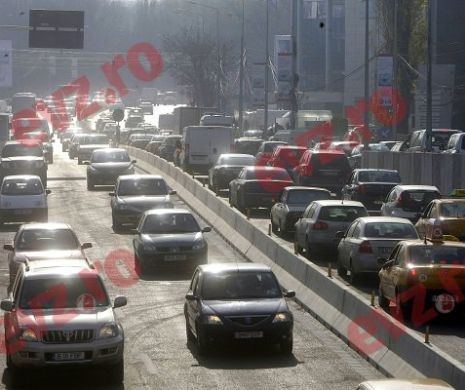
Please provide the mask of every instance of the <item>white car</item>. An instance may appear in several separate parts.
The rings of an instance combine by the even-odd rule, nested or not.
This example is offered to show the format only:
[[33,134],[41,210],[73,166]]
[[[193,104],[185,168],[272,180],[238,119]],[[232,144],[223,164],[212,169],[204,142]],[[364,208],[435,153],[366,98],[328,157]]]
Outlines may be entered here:
[[358,386],[356,390],[425,390],[453,390],[454,388],[442,380],[429,378],[422,379],[414,379],[410,380],[404,379],[388,379],[368,381],[362,383]]
[[338,245],[337,265],[338,269],[338,274],[343,277],[347,276],[347,271],[350,271],[349,278],[350,283],[353,284],[357,282],[361,274],[372,273],[376,273],[380,270],[381,266],[378,262],[378,258],[387,258],[390,254],[397,243],[404,240],[418,240],[419,236],[413,224],[409,220],[402,218],[373,216],[371,217],[364,217],[356,219],[349,227],[346,232],[338,232],[338,235],[341,239]]
[[44,187],[40,177],[36,175],[11,175],[4,177],[0,192],[0,225],[6,222],[45,221],[44,222],[48,221],[48,208],[47,195],[52,192]]

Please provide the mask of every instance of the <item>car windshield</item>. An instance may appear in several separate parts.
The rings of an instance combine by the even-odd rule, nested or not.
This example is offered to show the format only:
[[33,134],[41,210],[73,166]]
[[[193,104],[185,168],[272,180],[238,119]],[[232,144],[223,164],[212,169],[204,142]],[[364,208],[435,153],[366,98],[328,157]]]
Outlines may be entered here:
[[3,149],[1,154],[3,158],[16,157],[30,156],[41,157],[43,156],[43,150],[41,146],[37,144],[29,145],[25,143],[23,144],[5,145]]
[[432,146],[437,148],[440,150],[445,150],[449,140],[453,133],[445,132],[434,132],[433,130],[432,139]]
[[273,169],[265,170],[259,169],[261,170],[248,170],[246,173],[246,180],[277,180],[292,181],[292,180],[286,170],[280,169]]
[[252,156],[248,157],[243,156],[239,157],[233,156],[227,156],[225,157],[220,157],[217,163],[217,165],[231,165],[246,166],[250,166],[254,165],[256,159]]
[[365,208],[361,207],[351,206],[346,206],[343,205],[339,206],[326,206],[322,208],[319,214],[318,219],[335,222],[351,222],[360,217],[367,216],[368,214]]
[[415,239],[419,238],[415,228],[412,224],[396,222],[370,222],[365,226],[364,235],[365,237],[370,238],[407,239]]
[[257,271],[243,272],[232,271],[232,272],[206,274],[203,281],[201,295],[203,300],[234,300],[239,299],[278,298],[283,295],[274,275],[270,272],[259,272]]
[[167,195],[168,193],[167,187],[165,181],[162,179],[136,179],[120,180],[118,187],[118,196],[148,196]]
[[100,278],[96,276],[86,275],[84,271],[77,276],[70,277],[62,276],[28,279],[24,281],[20,294],[19,301],[19,307],[24,310],[37,309],[61,309],[66,308],[89,309],[97,307],[105,307],[109,306],[109,302],[107,294]]
[[17,240],[16,249],[21,250],[33,251],[52,250],[69,250],[78,249],[80,246],[76,237],[70,229],[24,229]]
[[410,263],[419,264],[451,264],[465,265],[465,248],[463,247],[442,245],[426,245],[424,246],[414,246],[410,248],[408,259]]
[[332,198],[328,191],[300,190],[296,190],[288,192],[287,201],[288,204],[299,205],[307,205],[312,202],[318,200],[323,200]]
[[149,215],[145,220],[142,228],[141,233],[146,234],[159,234],[182,233],[190,233],[199,232],[200,228],[196,220],[191,214],[183,214],[177,213],[175,214],[159,214]]
[[400,183],[401,180],[398,172],[380,171],[364,171],[360,172],[358,178],[360,182],[379,182]]
[[440,193],[436,191],[411,190],[410,190],[406,191],[403,191],[401,194],[402,205],[408,205],[413,204],[411,205],[419,204],[424,206],[428,204],[435,199],[440,198]]
[[445,203],[441,204],[440,209],[440,214],[442,217],[451,218],[465,218],[465,203],[461,202],[456,202],[458,203]]
[[5,180],[2,185],[1,192],[2,195],[38,195],[43,194],[44,190],[40,179],[26,179],[24,180]]
[[130,158],[127,152],[125,151],[116,151],[108,152],[101,150],[103,151],[94,151],[92,155],[91,163],[96,163],[117,162],[130,162]]

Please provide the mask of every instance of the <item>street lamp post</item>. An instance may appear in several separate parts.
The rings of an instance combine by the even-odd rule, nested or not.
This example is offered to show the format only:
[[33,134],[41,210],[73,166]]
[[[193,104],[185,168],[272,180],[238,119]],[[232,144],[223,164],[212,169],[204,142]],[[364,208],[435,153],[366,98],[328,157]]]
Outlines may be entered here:
[[240,54],[240,72],[239,76],[240,80],[239,85],[239,115],[238,122],[239,128],[242,132],[243,126],[243,95],[244,73],[244,41],[245,19],[245,0],[242,0],[242,22],[241,31]]
[[[364,70],[364,95],[365,105],[369,100],[369,0],[365,0],[365,53],[364,63],[365,61]],[[366,135],[363,138],[363,142],[366,147],[370,141],[367,136],[370,130],[369,125],[369,111],[367,108],[364,112],[364,130]]]
[[269,0],[265,0],[266,2],[266,39],[265,62],[265,74],[264,95],[265,93],[264,100],[264,131],[266,135],[268,127],[268,106],[269,84],[269,27]]

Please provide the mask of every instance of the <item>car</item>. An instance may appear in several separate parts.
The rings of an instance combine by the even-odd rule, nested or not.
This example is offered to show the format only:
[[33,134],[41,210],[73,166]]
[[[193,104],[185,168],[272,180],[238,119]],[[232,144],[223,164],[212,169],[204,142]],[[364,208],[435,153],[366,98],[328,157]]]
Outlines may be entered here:
[[279,145],[287,145],[287,142],[279,141],[264,141],[260,146],[256,155],[256,165],[259,166],[266,166],[274,151]]
[[210,227],[201,228],[193,215],[186,209],[154,209],[143,212],[137,230],[137,235],[133,240],[133,245],[136,265],[142,275],[153,269],[174,269],[179,270],[184,269],[192,272],[197,266],[208,262],[208,245],[202,233],[212,231]]
[[[360,144],[355,146],[350,154],[349,159],[350,164],[353,169],[360,168],[362,159],[362,153],[365,149],[365,144]],[[389,152],[389,148],[386,144],[380,143],[369,143],[366,150],[378,152]]]
[[221,154],[213,167],[209,169],[209,188],[216,193],[220,190],[229,188],[229,183],[236,178],[244,166],[253,166],[255,163],[255,158],[253,155],[233,153],[228,154]]
[[232,127],[234,124],[234,117],[222,114],[214,113],[205,113],[200,119],[200,125],[203,126],[221,126]]
[[324,251],[334,251],[337,247],[339,240],[337,236],[337,231],[345,231],[354,220],[360,217],[368,216],[368,212],[362,203],[354,201],[328,200],[317,200],[309,204],[305,210],[301,218],[295,223],[295,248],[298,253],[303,253],[304,249],[308,258],[312,257],[313,254]]
[[392,140],[387,140],[385,141],[380,141],[380,144],[383,144],[387,146],[390,151],[392,148],[398,141]]
[[45,161],[43,151],[42,144],[35,140],[23,140],[21,141],[7,141],[3,147],[1,152],[0,175],[0,180],[3,180],[4,176],[23,174],[36,175],[41,178],[43,186],[47,188],[47,171],[48,167]]
[[293,177],[297,185],[323,188],[327,189],[336,194],[340,194],[343,184],[350,175],[352,171],[349,164],[347,156],[342,151],[318,150],[312,150],[308,149],[302,156],[298,164],[293,171]]
[[22,139],[35,140],[41,143],[43,148],[44,155],[45,161],[49,164],[53,164],[54,158],[53,153],[54,149],[53,146],[53,142],[50,137],[49,133],[47,131],[39,130],[35,130],[23,134]]
[[453,390],[454,388],[442,380],[430,378],[425,378],[423,379],[392,379],[372,380],[361,383],[357,386],[356,390],[407,390],[405,389],[414,390]]
[[77,146],[76,155],[78,159],[78,163],[79,165],[86,161],[90,161],[93,151],[97,149],[108,148],[110,147],[109,143],[110,141],[107,135],[101,134],[93,134],[87,136],[80,140]]
[[465,290],[465,279],[455,276],[464,274],[465,268],[465,243],[449,241],[443,241],[443,236],[440,228],[429,229],[429,232],[424,240],[406,241],[399,242],[387,258],[380,258],[379,261],[382,266],[379,272],[379,306],[388,310],[391,301],[396,304],[391,313],[400,320],[412,319],[414,326],[422,326],[434,318],[463,312],[464,301],[461,291]]
[[144,115],[153,115],[153,106],[151,102],[146,101],[142,101],[139,103],[139,107]]
[[93,190],[96,185],[115,185],[117,178],[121,175],[132,175],[135,171],[134,165],[138,160],[131,160],[127,150],[120,148],[106,148],[104,149],[97,149],[93,151],[89,162],[85,163],[88,165],[86,174],[87,180],[87,190]]
[[153,136],[153,134],[151,133],[137,133],[131,135],[128,140],[128,146],[137,147],[135,148],[145,149],[146,145],[149,143]]
[[13,239],[13,244],[4,244],[4,250],[8,251],[8,262],[10,278],[10,288],[14,280],[18,268],[20,264],[26,261],[32,262],[38,260],[58,258],[61,259],[87,259],[86,255],[84,251],[92,247],[91,243],[80,243],[74,231],[69,224],[50,222],[48,223],[27,223],[20,226]]
[[397,141],[391,148],[391,152],[403,152],[407,150],[408,148],[408,141]]
[[158,152],[159,147],[163,142],[166,137],[166,135],[158,134],[160,135],[153,135],[149,142],[147,144],[145,148],[146,151],[153,154],[157,154]]
[[348,228],[347,231],[338,233],[340,239],[337,250],[337,267],[339,276],[347,278],[349,270],[349,283],[354,284],[361,280],[361,276],[367,274],[377,274],[380,269],[378,258],[388,256],[399,241],[406,240],[418,240],[419,236],[413,224],[408,220],[403,218],[373,216],[357,218]]
[[415,225],[420,237],[424,237],[428,229],[431,225],[438,225],[442,230],[443,234],[457,237],[461,241],[465,241],[465,199],[454,198],[433,199],[420,216],[416,224]]
[[283,354],[291,354],[293,349],[293,316],[285,299],[294,297],[296,292],[288,291],[283,293],[276,277],[268,266],[252,263],[233,263],[208,264],[199,266],[194,273],[187,293],[185,297],[184,312],[186,327],[187,342],[195,342],[199,354],[204,355],[219,344],[241,344],[245,342],[260,342],[267,345],[278,344]]
[[303,146],[279,145],[274,151],[272,155],[267,164],[269,166],[282,168],[286,169],[292,178],[293,173],[293,169],[298,165],[301,158],[304,153],[308,148]]
[[262,139],[263,137],[263,130],[255,129],[249,129],[243,132],[243,137],[255,138]]
[[[452,129],[447,129],[444,128],[440,129],[432,129],[431,147],[433,151],[440,152],[445,150],[447,146],[448,142],[450,138],[453,134],[461,133],[461,131]],[[408,147],[407,152],[422,152],[426,151],[426,142],[427,134],[425,129],[417,130],[412,132],[408,140],[407,139]]]
[[249,154],[255,156],[258,152],[259,149],[261,145],[264,141],[263,139],[250,137],[242,137],[234,140],[234,152],[236,153],[245,154]]
[[295,224],[302,216],[306,208],[312,201],[319,200],[331,199],[331,192],[325,189],[318,188],[295,186],[291,186],[289,187],[285,187],[278,200],[271,209],[270,216],[272,231],[277,232],[284,236],[295,228]]
[[355,148],[360,144],[358,141],[332,141],[327,147],[328,150],[336,150],[344,152],[347,156],[350,156]]
[[406,218],[415,223],[416,223],[424,210],[432,200],[441,198],[441,194],[439,190],[436,186],[422,185],[396,185],[387,196],[381,207],[381,215],[386,216],[392,216]]
[[40,221],[44,222],[48,222],[48,208],[47,195],[51,193],[51,190],[45,189],[39,176],[35,175],[14,175],[7,176],[3,179],[0,192],[0,227],[6,222]]
[[342,189],[343,198],[349,200],[354,200],[362,202],[371,213],[380,213],[380,209],[386,197],[395,186],[402,182],[398,170],[376,169],[355,169],[350,176]]
[[75,134],[83,130],[80,130],[82,129],[76,127],[72,127],[63,132],[61,132],[59,136],[62,146],[62,152],[67,152],[69,148],[70,143],[73,136]]
[[15,383],[22,382],[30,375],[31,369],[45,369],[51,367],[99,367],[112,383],[121,383],[124,379],[124,331],[113,310],[127,304],[127,298],[118,295],[112,304],[102,278],[95,269],[82,260],[67,261],[55,260],[27,263],[21,266],[8,297],[0,302],[0,306],[4,313],[4,325],[6,334],[11,335],[6,341],[6,364]]
[[172,162],[174,159],[174,153],[176,149],[180,148],[181,144],[182,136],[180,135],[170,135],[166,137],[158,148],[157,153],[160,157]]
[[281,192],[285,187],[293,185],[293,181],[285,169],[281,168],[256,166],[252,167],[244,167],[239,174],[237,178],[231,181],[229,185],[229,201],[230,205],[236,207],[243,212],[247,209],[264,207],[270,209],[279,196]]
[[125,128],[133,128],[138,126],[138,124],[143,123],[144,123],[144,119],[143,114],[139,115],[140,114],[137,115],[129,114],[125,122]]
[[169,195],[176,195],[176,191],[170,190],[163,177],[159,175],[138,174],[136,175],[123,175],[118,177],[115,187],[115,191],[108,194],[112,197],[110,204],[112,212],[112,224],[115,231],[121,230],[125,224],[129,224],[137,226],[143,213],[148,210],[156,208],[173,208],[174,206]]
[[128,107],[128,116],[137,115],[142,116],[144,114],[143,109],[142,107]]
[[77,149],[80,142],[86,138],[86,137],[92,135],[88,133],[77,133],[72,136],[69,142],[68,155],[70,159],[73,159],[77,157]]

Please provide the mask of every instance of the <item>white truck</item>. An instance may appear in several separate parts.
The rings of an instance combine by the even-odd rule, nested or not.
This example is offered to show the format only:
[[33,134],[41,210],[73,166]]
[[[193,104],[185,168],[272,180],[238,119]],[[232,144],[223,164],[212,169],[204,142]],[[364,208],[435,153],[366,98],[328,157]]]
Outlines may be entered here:
[[220,155],[226,153],[232,153],[234,150],[234,132],[232,127],[216,126],[188,126],[184,128],[182,140],[182,149],[179,158],[179,162],[184,171],[190,173],[207,174],[210,167],[214,165]]
[[457,133],[452,135],[449,139],[449,140],[445,149],[442,153],[449,154],[465,154],[465,133],[461,132],[462,133]]

